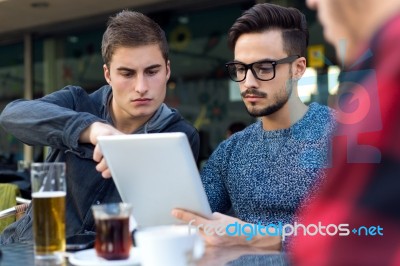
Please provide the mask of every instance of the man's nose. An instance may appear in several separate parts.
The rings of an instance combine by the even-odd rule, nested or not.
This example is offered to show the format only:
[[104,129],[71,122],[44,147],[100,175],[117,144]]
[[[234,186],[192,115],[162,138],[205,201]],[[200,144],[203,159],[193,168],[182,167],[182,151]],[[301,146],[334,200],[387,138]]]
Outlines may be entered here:
[[250,87],[254,87],[255,84],[257,84],[257,78],[256,78],[251,70],[252,69],[248,69],[246,75],[246,77],[244,81],[244,86],[250,88]]
[[144,94],[148,89],[147,84],[147,82],[144,75],[138,75],[136,81],[135,87],[135,91],[140,94]]

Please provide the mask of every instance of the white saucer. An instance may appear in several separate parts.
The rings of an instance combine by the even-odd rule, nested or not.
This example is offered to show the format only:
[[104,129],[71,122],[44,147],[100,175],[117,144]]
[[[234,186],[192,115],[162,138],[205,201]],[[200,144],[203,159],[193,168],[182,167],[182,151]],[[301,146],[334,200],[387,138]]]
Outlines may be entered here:
[[89,249],[81,251],[74,253],[69,256],[69,262],[74,265],[83,266],[127,266],[136,265],[140,264],[140,259],[138,251],[138,248],[132,248],[130,254],[130,258],[123,260],[107,260],[97,256],[95,249]]

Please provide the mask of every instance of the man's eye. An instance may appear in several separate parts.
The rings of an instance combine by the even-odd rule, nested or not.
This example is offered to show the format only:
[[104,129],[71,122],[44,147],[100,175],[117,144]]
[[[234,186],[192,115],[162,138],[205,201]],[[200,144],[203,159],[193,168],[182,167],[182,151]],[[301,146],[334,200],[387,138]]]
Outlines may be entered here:
[[150,76],[155,75],[160,71],[158,69],[151,69],[146,71],[148,75],[152,75]]
[[269,64],[261,64],[257,65],[254,67],[258,73],[263,74],[267,74],[272,72],[273,71],[273,67],[272,65],[268,63]]
[[243,66],[236,66],[236,72],[238,73],[242,73],[246,71],[246,68]]
[[125,77],[132,77],[133,75],[133,73],[131,72],[121,72],[121,75]]
[[271,67],[267,67],[265,68],[260,68],[259,71],[265,73],[263,72],[268,73],[270,72],[274,69]]

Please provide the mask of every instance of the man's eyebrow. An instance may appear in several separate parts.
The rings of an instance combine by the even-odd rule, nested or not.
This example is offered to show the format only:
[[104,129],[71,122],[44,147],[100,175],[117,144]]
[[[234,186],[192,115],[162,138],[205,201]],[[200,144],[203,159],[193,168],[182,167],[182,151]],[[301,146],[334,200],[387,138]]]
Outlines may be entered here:
[[[118,67],[117,70],[118,71],[136,71],[136,69],[128,68],[130,67],[126,67],[120,66],[122,67]],[[149,70],[147,69],[152,69],[157,68],[163,66],[160,64],[155,64],[153,65],[148,66],[144,69]]]
[[157,68],[163,66],[160,64],[153,64],[155,65],[151,65],[145,68],[146,69],[152,69]]
[[120,71],[134,71],[136,70],[126,67],[118,67],[117,70]]
[[[258,60],[251,63],[255,63],[267,61],[267,62],[272,61],[277,61],[277,59],[265,58]],[[245,63],[239,60],[235,59],[234,58],[233,62],[238,63],[240,63],[245,64]]]

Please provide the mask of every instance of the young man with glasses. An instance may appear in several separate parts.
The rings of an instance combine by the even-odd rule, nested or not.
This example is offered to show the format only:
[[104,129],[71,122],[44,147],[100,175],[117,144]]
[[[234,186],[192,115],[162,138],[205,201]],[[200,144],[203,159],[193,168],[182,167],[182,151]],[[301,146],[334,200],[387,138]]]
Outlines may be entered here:
[[[201,176],[213,212],[213,219],[209,220],[186,211],[175,209],[172,214],[178,218],[196,226],[201,225],[201,231],[210,245],[241,245],[245,244],[272,249],[279,249],[282,244],[278,225],[292,224],[297,221],[293,214],[299,207],[307,202],[310,194],[317,189],[324,176],[323,169],[327,166],[330,136],[335,124],[332,112],[328,107],[313,103],[307,106],[300,100],[297,91],[297,84],[306,69],[306,50],[308,42],[308,31],[304,15],[296,9],[283,7],[271,4],[258,4],[249,9],[238,18],[229,31],[229,43],[234,52],[234,60],[226,64],[231,79],[239,84],[241,95],[248,112],[251,116],[258,117],[258,121],[221,143],[211,156],[203,168]],[[254,230],[254,225],[264,226],[270,225],[267,234],[265,226],[261,231]],[[222,215],[232,208],[236,218]],[[225,236],[221,234],[221,224],[230,226],[225,227]],[[211,235],[209,228],[220,228]]]

